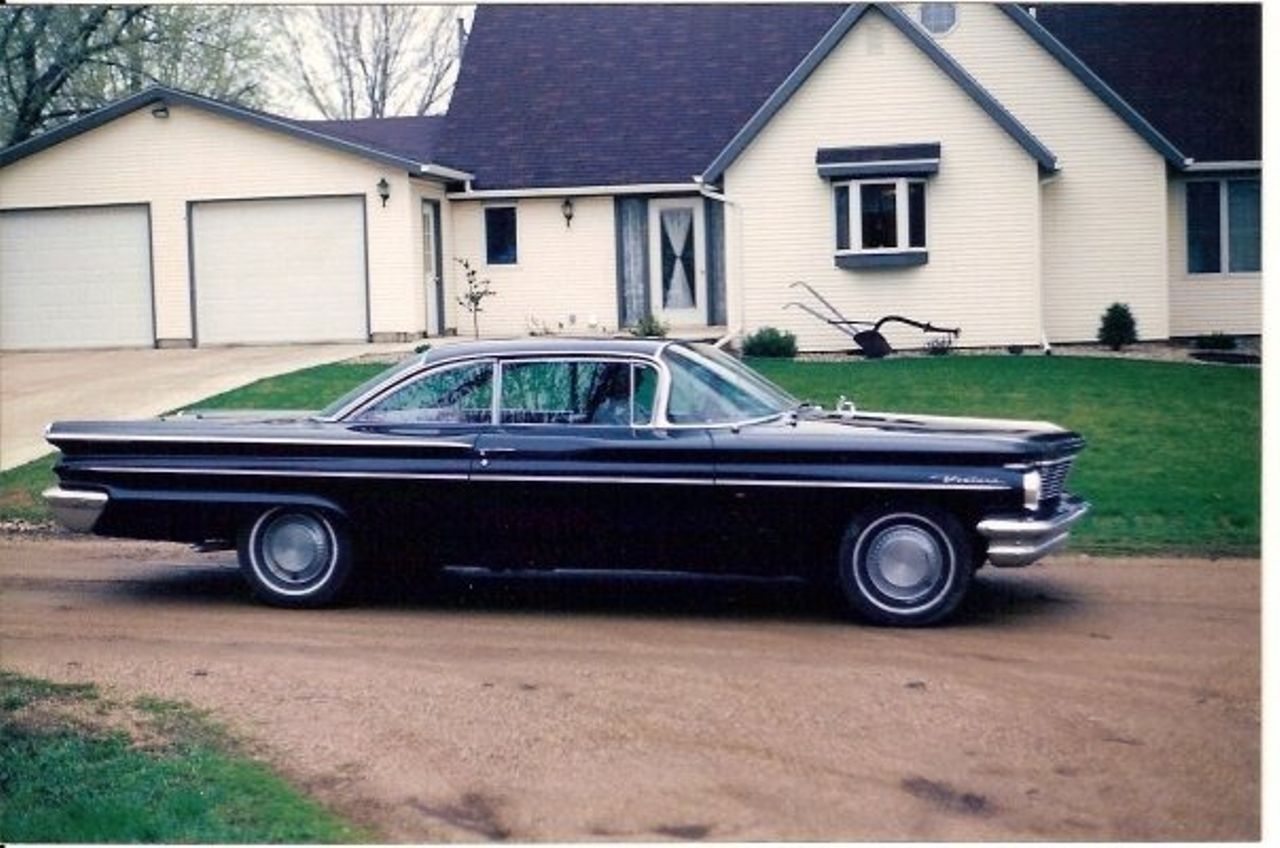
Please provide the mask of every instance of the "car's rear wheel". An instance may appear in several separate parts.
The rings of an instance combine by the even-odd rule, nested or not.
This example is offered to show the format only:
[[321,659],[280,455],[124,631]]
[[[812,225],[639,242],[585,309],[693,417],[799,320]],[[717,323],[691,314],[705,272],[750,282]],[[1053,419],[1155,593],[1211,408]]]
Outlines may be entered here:
[[949,513],[925,504],[881,507],[859,515],[846,529],[839,552],[839,579],[850,608],[865,619],[878,624],[905,626],[934,624],[950,616],[960,604],[969,587],[972,570],[972,548],[962,525]]
[[302,507],[281,507],[269,510],[256,517],[240,536],[238,548],[241,572],[260,599],[273,605],[291,607],[317,607],[331,603],[339,597],[351,573],[353,560],[350,537],[340,520],[321,511]]

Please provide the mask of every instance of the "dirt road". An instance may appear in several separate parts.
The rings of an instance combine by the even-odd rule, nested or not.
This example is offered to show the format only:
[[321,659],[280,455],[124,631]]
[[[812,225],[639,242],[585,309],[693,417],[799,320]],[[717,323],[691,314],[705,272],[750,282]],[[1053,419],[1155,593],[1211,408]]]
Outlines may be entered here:
[[955,626],[927,631],[884,631],[841,622],[812,590],[792,585],[671,578],[520,577],[461,573],[428,587],[380,586],[352,608],[319,612],[283,612],[252,604],[226,557],[200,556],[178,547],[12,537],[0,539],[0,664],[28,674],[97,682],[121,697],[147,693],[207,706],[310,792],[392,840],[849,840],[878,839],[1249,840],[1260,835],[1260,569],[1258,561],[1056,559],[1021,573],[981,571],[971,603]]

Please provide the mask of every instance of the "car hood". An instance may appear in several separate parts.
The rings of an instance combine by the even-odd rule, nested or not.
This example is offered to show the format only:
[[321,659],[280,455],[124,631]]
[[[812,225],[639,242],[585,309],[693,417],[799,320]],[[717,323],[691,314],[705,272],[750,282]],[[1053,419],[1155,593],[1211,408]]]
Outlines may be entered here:
[[1086,441],[1080,435],[1049,422],[991,418],[955,417],[885,412],[836,413],[805,409],[793,417],[787,416],[753,428],[742,428],[742,434],[753,429],[757,437],[787,444],[830,450],[846,449],[858,452],[897,454],[948,454],[1006,462],[1048,460],[1076,453],[1084,447]]

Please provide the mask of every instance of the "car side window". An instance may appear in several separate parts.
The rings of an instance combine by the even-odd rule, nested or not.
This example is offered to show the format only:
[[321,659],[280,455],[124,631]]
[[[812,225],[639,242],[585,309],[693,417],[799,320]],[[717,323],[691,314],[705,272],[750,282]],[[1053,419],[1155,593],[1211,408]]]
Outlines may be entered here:
[[632,364],[632,398],[631,421],[633,426],[650,425],[653,421],[658,381],[658,370],[651,365]]
[[[632,384],[632,363],[619,361],[559,360],[514,362],[503,364],[500,422],[507,424],[568,424],[606,426],[629,426],[633,419]],[[645,424],[652,415],[652,400],[650,396],[647,412],[640,411]]]
[[354,420],[361,422],[386,423],[488,423],[492,417],[493,379],[494,363],[487,361],[454,366],[432,371],[401,386],[358,413]]

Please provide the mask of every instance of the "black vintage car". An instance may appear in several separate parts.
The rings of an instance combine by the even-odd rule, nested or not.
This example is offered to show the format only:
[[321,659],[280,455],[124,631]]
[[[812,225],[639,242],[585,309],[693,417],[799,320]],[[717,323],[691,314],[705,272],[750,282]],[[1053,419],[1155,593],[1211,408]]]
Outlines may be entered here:
[[1061,544],[1088,505],[1064,492],[1064,483],[1083,438],[1050,424],[855,412],[846,404],[831,412],[800,402],[710,344],[644,340],[541,340],[455,344],[412,357],[315,414],[182,414],[142,422],[56,422],[46,436],[63,454],[55,470],[61,484],[45,493],[58,518],[71,529],[111,536],[191,542],[209,549],[238,547],[242,572],[262,600],[284,606],[317,606],[330,602],[363,570],[414,562],[511,568],[651,569],[805,576],[838,584],[852,609],[878,624],[937,623],[957,609],[979,565],[1026,566]]

